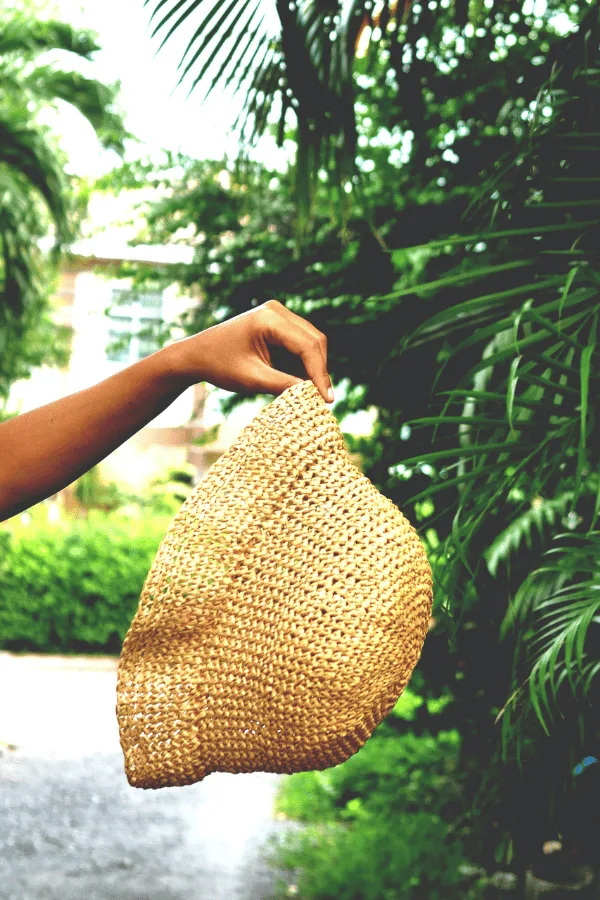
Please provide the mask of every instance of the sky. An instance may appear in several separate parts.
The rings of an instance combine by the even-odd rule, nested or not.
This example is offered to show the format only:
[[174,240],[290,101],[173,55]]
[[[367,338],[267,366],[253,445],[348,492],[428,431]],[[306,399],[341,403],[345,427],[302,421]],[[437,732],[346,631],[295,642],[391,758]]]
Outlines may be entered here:
[[[196,158],[221,158],[225,152],[234,157],[238,145],[236,137],[229,132],[241,105],[241,99],[218,90],[201,105],[206,86],[201,86],[188,99],[189,83],[176,87],[179,78],[177,67],[189,40],[190,26],[185,22],[157,54],[163,35],[151,38],[150,7],[144,7],[143,0],[54,0],[53,6],[65,22],[95,30],[102,49],[96,54],[95,62],[84,71],[106,82],[121,81],[120,101],[128,129],[143,142],[144,147],[128,149],[131,155],[153,154],[165,149],[179,150]],[[82,175],[96,176],[110,170],[118,162],[114,153],[100,152],[92,128],[76,112],[61,109],[59,127],[62,145],[69,155],[71,170]],[[279,168],[286,157],[285,151],[278,151],[273,140],[261,141],[260,157]],[[274,2],[268,0],[264,4],[270,22],[276,25]]]

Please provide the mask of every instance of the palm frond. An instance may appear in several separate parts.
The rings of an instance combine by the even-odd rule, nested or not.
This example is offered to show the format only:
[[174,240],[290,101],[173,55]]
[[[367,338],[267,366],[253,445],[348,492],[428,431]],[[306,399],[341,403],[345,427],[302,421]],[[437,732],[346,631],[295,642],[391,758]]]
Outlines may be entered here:
[[[552,122],[532,133],[527,150],[528,163],[522,176],[524,205],[512,205],[512,221],[531,220],[526,227],[483,232],[492,264],[464,267],[465,250],[447,275],[373,300],[373,304],[397,303],[413,295],[432,308],[397,348],[398,354],[431,341],[452,340],[452,348],[436,374],[438,383],[446,367],[465,361],[456,389],[448,394],[441,412],[436,413],[435,448],[402,463],[430,470],[431,488],[419,491],[419,498],[440,494],[447,466],[458,461],[460,477],[475,476],[461,485],[455,529],[447,550],[457,542],[465,553],[485,512],[517,490],[524,492],[521,508],[515,508],[511,526],[498,535],[490,551],[494,570],[498,551],[522,536],[519,526],[536,520],[531,503],[544,496],[547,512],[567,494],[565,486],[572,477],[575,485],[571,506],[591,487],[585,473],[594,454],[592,441],[597,427],[589,396],[599,396],[600,380],[594,366],[600,293],[598,284],[600,215],[590,219],[587,205],[564,206],[554,198],[578,195],[570,179],[594,178],[591,148],[600,155],[600,135],[588,127],[600,96],[600,80],[590,61],[590,68]],[[547,86],[553,96],[561,77],[577,80],[568,61]],[[568,148],[564,133],[572,133],[575,114],[583,136]],[[535,473],[532,482],[523,487],[522,460],[528,458]],[[533,207],[528,201],[530,181],[547,205]],[[580,253],[573,263],[552,251],[573,249],[575,242]],[[448,563],[449,592],[457,587],[458,567]],[[585,180],[589,200],[600,198],[600,184]],[[444,250],[451,260],[462,244],[452,238]],[[561,468],[543,472],[546,459],[560,460]],[[432,425],[430,416],[411,425]],[[571,55],[582,49],[574,40]],[[511,231],[511,244],[506,244],[506,231]],[[556,221],[548,223],[551,208]],[[496,261],[510,252],[505,263]],[[560,230],[561,223],[575,231]]]
[[[18,331],[40,305],[45,281],[42,271],[42,255],[35,243],[44,233],[48,224],[44,221],[43,208],[30,191],[25,191],[14,179],[11,172],[0,168],[0,191],[4,201],[0,207],[0,245],[2,256],[0,295],[3,301],[0,305],[0,335]],[[4,347],[3,352],[7,352],[9,348]]]
[[69,193],[65,190],[63,173],[58,159],[42,133],[30,125],[26,115],[14,113],[2,117],[0,111],[0,165],[10,168],[14,175],[22,178],[25,185],[31,185],[37,189],[46,202],[57,228],[59,241],[65,239],[68,231],[67,217],[68,205],[65,199]]
[[[227,90],[237,74],[239,78],[237,86],[243,83],[262,46],[256,39],[259,34],[264,27],[264,16],[257,16],[262,6],[258,2],[241,25],[242,30],[247,36],[245,41],[242,40],[237,48],[237,56],[235,49],[230,56],[226,56],[212,82],[208,86],[206,92],[203,97],[202,102],[207,99],[212,90],[213,83],[222,86],[223,91]],[[199,84],[202,76],[198,75],[193,83],[191,91]],[[224,76],[228,70],[227,78]]]
[[[555,704],[560,684],[568,683],[573,694],[577,695],[577,691],[588,692],[593,679],[599,670],[597,664],[598,627],[600,623],[600,533],[593,532],[586,535],[560,535],[545,556],[545,564],[531,574],[521,587],[513,601],[506,619],[505,628],[518,622],[521,628],[526,622],[535,629],[535,635],[528,645],[530,672],[528,677],[530,698],[541,725],[548,733],[548,722],[553,713],[551,697]],[[589,641],[594,641],[592,650]]]
[[[600,602],[597,535],[590,535],[600,515],[600,423],[597,408],[600,386],[597,365],[597,327],[600,308],[600,188],[593,160],[600,156],[599,107],[600,102],[599,13],[594,9],[580,34],[567,41],[538,101],[552,107],[554,114],[544,125],[538,123],[513,159],[501,160],[493,184],[500,197],[507,196],[505,218],[490,222],[490,180],[481,185],[478,216],[489,216],[475,234],[440,236],[434,243],[395,250],[399,264],[413,252],[435,262],[435,276],[415,285],[401,281],[394,293],[368,301],[373,317],[406,306],[414,325],[397,344],[397,356],[430,345],[443,350],[434,381],[447,386],[451,370],[454,388],[436,395],[430,415],[408,422],[418,449],[391,467],[390,488],[399,492],[402,480],[412,473],[419,489],[406,502],[431,501],[435,517],[443,515],[451,525],[439,551],[436,588],[455,635],[473,584],[497,591],[496,605],[505,593],[507,611],[499,636],[512,642],[515,674],[502,715],[503,752],[513,740],[519,757],[529,711],[546,731],[562,703],[592,692],[598,672]],[[534,574],[523,581],[524,571],[550,545],[552,549]],[[484,263],[472,250],[477,242],[485,243]],[[554,540],[555,531],[573,529],[567,538]]]
[[89,78],[75,71],[64,71],[52,65],[39,65],[19,80],[20,89],[30,91],[33,97],[39,102],[53,103],[57,100],[67,103],[78,111],[90,122],[102,144],[107,148],[122,154],[124,149],[123,142],[128,135],[123,126],[122,116],[115,108],[117,87],[106,85],[93,78]]
[[[59,50],[90,60],[98,46],[91,32],[74,28],[65,23],[40,19],[9,10],[0,13],[0,73],[3,89],[0,105],[0,321],[0,339],[20,348],[31,365],[41,364],[43,358],[34,347],[25,349],[20,342],[23,335],[44,334],[43,347],[48,351],[45,304],[58,251],[63,244],[74,237],[71,190],[64,169],[65,160],[51,131],[39,123],[38,114],[42,108],[57,101],[68,103],[87,117],[104,145],[120,151],[126,133],[120,116],[114,105],[116,90],[75,72],[64,71],[43,58],[46,51]],[[18,363],[9,347],[4,346],[0,355],[0,389],[4,395],[10,379],[27,375],[27,365]],[[54,240],[54,251],[49,257],[39,250],[39,239],[51,236]]]
[[39,53],[51,50],[64,50],[87,59],[100,48],[91,31],[76,28],[65,22],[54,20],[43,20],[30,15],[16,14],[11,10],[0,14],[0,56],[5,57],[11,54],[29,57],[37,57]]
[[[180,67],[182,71],[180,78],[180,83],[185,79],[189,72],[196,63],[200,61],[200,70],[193,83],[190,92],[201,80],[212,64],[216,56],[231,40],[237,28],[241,31],[239,0],[231,0],[227,3],[223,0],[216,0],[213,7],[202,20],[191,39],[181,61]],[[209,45],[214,41],[213,47],[208,50]],[[218,84],[217,77],[212,84]],[[237,40],[232,44],[234,48],[237,44]],[[256,12],[256,6],[252,12]],[[245,33],[245,28],[241,33]]]
[[523,543],[531,549],[532,543],[532,536],[533,528],[537,529],[539,536],[543,538],[545,527],[554,525],[557,519],[565,514],[568,506],[573,498],[572,492],[566,492],[560,496],[553,498],[535,498],[530,507],[511,521],[508,527],[500,533],[485,552],[485,560],[492,576],[496,574],[500,563],[507,562],[512,554],[518,551]]

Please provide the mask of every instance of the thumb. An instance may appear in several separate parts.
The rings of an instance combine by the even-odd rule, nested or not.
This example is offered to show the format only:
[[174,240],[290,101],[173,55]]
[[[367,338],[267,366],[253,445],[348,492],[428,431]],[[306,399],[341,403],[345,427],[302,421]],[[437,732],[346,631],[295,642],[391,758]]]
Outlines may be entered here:
[[257,367],[256,374],[257,383],[261,386],[256,389],[260,392],[278,395],[290,387],[309,379],[303,379],[275,369],[265,364],[261,364]]

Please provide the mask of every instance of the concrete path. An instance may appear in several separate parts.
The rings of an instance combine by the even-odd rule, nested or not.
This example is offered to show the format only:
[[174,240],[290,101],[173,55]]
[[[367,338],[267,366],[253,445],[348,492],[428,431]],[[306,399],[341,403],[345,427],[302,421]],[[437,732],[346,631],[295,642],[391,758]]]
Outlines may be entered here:
[[115,715],[116,659],[103,659],[0,655],[0,900],[264,900],[271,896],[276,877],[260,854],[268,838],[287,825],[273,820],[273,796],[280,777],[261,773],[249,775],[212,774],[200,784],[148,792],[130,787],[125,777]]

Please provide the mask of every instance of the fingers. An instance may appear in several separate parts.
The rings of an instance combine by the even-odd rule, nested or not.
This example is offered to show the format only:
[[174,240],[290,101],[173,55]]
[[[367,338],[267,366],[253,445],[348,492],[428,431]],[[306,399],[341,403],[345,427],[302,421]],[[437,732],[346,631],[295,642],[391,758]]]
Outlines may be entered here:
[[[308,375],[321,392],[326,402],[334,402],[333,390],[327,367],[327,337],[308,321],[292,312],[277,300],[273,299],[264,304],[266,308],[275,312],[288,320],[287,328],[292,327],[298,337],[290,344],[289,337],[284,330],[281,335],[281,345],[300,356]],[[320,353],[323,361],[319,361],[316,348]],[[284,340],[287,335],[288,341]],[[304,331],[304,335],[299,334]]]
[[333,390],[327,367],[326,357],[327,353],[327,340],[325,335],[301,317],[294,314],[277,301],[269,301],[262,307],[275,315],[271,323],[267,323],[265,335],[267,340],[274,344],[284,347],[301,358],[308,375],[320,391],[325,401],[329,403],[333,401]]
[[325,366],[327,366],[327,337],[310,322],[294,313],[283,304],[275,299],[271,299],[263,305],[267,308],[271,308],[285,316],[296,323],[300,327],[304,328],[309,333],[315,336],[321,343],[324,358]]

